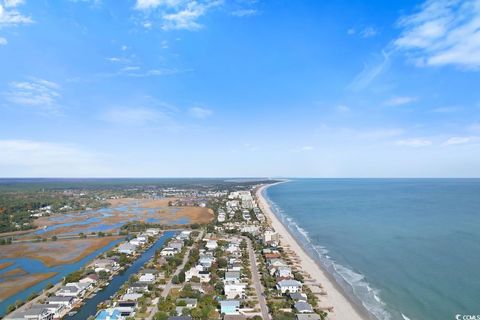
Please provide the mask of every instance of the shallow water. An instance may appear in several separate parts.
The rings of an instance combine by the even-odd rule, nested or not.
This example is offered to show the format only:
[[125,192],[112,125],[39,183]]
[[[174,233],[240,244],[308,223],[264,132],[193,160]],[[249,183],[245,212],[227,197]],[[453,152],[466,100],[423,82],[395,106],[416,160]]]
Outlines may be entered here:
[[303,179],[273,186],[267,189],[266,193],[278,214],[312,255],[328,270],[354,299],[365,306],[380,319],[427,319],[455,319],[456,314],[469,315],[480,314],[479,294],[480,290],[480,231],[480,179]]

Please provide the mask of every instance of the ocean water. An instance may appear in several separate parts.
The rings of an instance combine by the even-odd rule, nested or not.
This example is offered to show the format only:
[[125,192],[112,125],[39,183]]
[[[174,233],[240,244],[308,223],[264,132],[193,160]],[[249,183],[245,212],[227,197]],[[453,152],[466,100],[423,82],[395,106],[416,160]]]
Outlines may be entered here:
[[456,315],[480,315],[480,179],[299,179],[269,187],[265,193],[274,210],[317,261],[331,274],[355,302],[364,306],[377,319],[422,320],[455,319]]

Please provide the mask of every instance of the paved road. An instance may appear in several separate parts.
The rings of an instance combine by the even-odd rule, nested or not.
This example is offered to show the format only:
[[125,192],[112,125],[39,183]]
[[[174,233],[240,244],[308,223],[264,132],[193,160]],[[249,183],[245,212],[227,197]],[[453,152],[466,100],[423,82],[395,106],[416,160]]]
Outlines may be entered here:
[[[197,237],[194,241],[194,245],[193,245],[188,249],[183,258],[182,264],[178,267],[177,268],[175,272],[170,279],[163,288],[162,292],[161,293],[161,297],[167,297],[171,289],[175,287],[181,287],[178,285],[174,285],[171,280],[175,275],[179,276],[178,275],[185,266],[188,260],[191,251],[195,244],[196,243],[203,237],[203,231],[200,231],[199,235]],[[158,303],[158,299],[157,302],[152,308],[150,312],[150,313],[146,319],[148,320],[152,320],[154,315],[157,311],[156,304]]]
[[253,248],[251,240],[247,237],[243,237],[246,241],[249,254],[250,265],[252,274],[252,278],[254,285],[259,301],[260,308],[262,316],[262,319],[271,319],[268,309],[265,297],[263,294],[264,290],[263,286],[260,280],[260,274],[257,266],[257,262],[256,255]]

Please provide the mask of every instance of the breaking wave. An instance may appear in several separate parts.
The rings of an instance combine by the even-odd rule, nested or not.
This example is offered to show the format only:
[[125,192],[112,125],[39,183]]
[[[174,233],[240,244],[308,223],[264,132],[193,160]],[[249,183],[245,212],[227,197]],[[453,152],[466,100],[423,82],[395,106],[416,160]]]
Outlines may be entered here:
[[[345,292],[352,301],[366,310],[372,319],[379,320],[393,320],[392,315],[387,310],[386,305],[379,296],[379,291],[371,287],[363,275],[356,272],[334,261],[328,254],[327,248],[313,243],[308,233],[305,229],[298,225],[296,221],[288,215],[266,195],[266,190],[264,190],[263,195],[274,213],[290,231],[309,254],[333,277],[336,282]],[[405,320],[410,320],[402,314]]]

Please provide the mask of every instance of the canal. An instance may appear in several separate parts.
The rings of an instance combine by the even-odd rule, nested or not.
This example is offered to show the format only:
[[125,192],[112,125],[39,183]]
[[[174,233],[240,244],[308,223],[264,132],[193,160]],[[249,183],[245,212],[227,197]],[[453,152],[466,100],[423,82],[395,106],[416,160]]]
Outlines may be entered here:
[[97,305],[100,303],[110,299],[132,275],[137,273],[147,261],[152,258],[156,250],[160,248],[164,243],[167,240],[174,236],[176,232],[174,231],[166,231],[159,239],[136,260],[132,264],[127,270],[113,277],[109,285],[90,299],[86,300],[84,304],[74,316],[67,316],[63,319],[74,320],[85,320],[90,316],[94,316],[97,311]]

